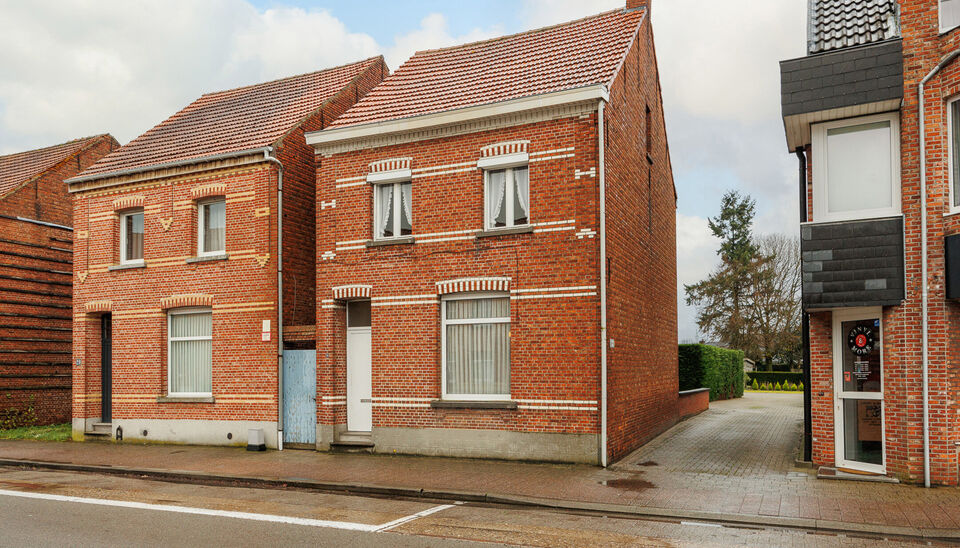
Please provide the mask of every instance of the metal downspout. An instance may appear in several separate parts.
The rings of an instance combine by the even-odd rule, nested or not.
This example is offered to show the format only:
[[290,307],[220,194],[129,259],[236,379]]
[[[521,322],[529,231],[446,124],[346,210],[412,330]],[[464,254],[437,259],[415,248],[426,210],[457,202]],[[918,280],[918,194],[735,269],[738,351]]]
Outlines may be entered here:
[[921,81],[918,86],[919,108],[920,165],[921,209],[921,320],[922,342],[922,384],[924,487],[931,487],[930,470],[929,396],[928,323],[928,278],[927,255],[926,151],[925,144],[925,103],[924,92],[925,84],[937,73],[960,54],[960,48],[945,56]]
[[283,232],[282,228],[283,210],[283,165],[277,158],[271,155],[273,148],[268,146],[264,151],[264,160],[277,164],[278,170],[277,199],[277,209],[276,213],[277,223],[277,329],[277,377],[278,413],[277,417],[278,431],[278,439],[277,444],[278,450],[282,450],[283,446],[283,315]]
[[[801,360],[803,369],[804,431],[803,460],[808,462],[812,460],[812,389],[810,365],[810,359],[809,316],[803,305],[803,285],[801,282]],[[795,153],[798,159],[799,171],[799,210],[801,223],[809,221],[807,209],[807,163],[803,147],[797,147]],[[802,241],[802,226],[801,228],[801,243]]]
[[605,195],[605,148],[604,129],[605,101],[600,99],[598,109],[598,130],[599,214],[600,218],[599,229],[600,257],[600,305],[601,373],[601,460],[601,466],[606,467],[608,462],[607,415],[607,301],[606,266],[606,232],[605,228],[606,218]]

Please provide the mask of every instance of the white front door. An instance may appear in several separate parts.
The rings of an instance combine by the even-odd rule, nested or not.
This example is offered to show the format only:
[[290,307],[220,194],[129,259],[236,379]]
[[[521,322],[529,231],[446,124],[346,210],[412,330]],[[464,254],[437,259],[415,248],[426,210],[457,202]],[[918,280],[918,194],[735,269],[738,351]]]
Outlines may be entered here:
[[835,446],[837,467],[881,474],[885,473],[885,435],[883,405],[883,374],[882,321],[880,308],[868,308],[833,312],[833,341],[835,401]]
[[347,430],[351,432],[370,432],[372,428],[372,361],[371,357],[372,337],[369,319],[369,301],[348,304],[347,351]]

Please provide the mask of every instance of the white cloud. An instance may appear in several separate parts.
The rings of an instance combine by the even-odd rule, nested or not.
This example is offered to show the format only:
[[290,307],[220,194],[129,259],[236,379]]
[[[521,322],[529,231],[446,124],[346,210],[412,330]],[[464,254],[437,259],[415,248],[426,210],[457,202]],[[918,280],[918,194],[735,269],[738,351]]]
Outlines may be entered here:
[[524,22],[524,27],[532,29],[556,24],[581,18],[601,12],[625,7],[625,0],[594,0],[590,1],[578,0],[525,0],[520,10],[520,17]]
[[678,213],[676,225],[677,231],[678,291],[678,335],[680,340],[685,341],[697,340],[696,309],[685,304],[684,285],[695,283],[707,277],[719,262],[716,252],[719,242],[712,234],[707,224],[707,219]]
[[433,49],[482,40],[503,34],[499,28],[485,29],[475,28],[463,35],[454,37],[450,34],[446,17],[439,13],[432,13],[422,19],[420,23],[420,28],[403,35],[395,37],[393,46],[386,50],[385,59],[392,70],[408,59],[413,53],[427,49]]

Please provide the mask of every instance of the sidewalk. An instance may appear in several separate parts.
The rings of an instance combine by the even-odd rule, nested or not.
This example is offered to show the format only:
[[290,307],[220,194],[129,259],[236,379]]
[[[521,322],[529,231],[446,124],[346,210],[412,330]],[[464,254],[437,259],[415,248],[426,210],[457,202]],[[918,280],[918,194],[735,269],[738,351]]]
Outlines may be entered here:
[[[0,441],[0,466],[29,461],[55,466],[107,467],[113,473],[161,474],[166,479],[190,481],[245,478],[273,486],[286,481],[310,487],[367,492],[389,492],[411,496],[513,503],[702,520],[960,539],[960,488],[925,489],[903,485],[817,480],[813,469],[794,467],[790,451],[784,456],[783,440],[795,435],[793,403],[788,400],[766,400],[750,397],[735,401],[713,403],[710,410],[671,429],[610,469],[586,466],[360,454],[335,454],[291,450],[257,453],[231,448],[62,442]],[[791,398],[787,395],[772,395],[765,398]]]

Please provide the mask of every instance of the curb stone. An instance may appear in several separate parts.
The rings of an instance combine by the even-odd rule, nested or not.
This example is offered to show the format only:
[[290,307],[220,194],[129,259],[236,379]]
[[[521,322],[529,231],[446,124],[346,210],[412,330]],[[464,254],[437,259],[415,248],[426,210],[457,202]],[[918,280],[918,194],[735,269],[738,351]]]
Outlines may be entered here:
[[798,528],[837,533],[851,533],[947,540],[960,540],[960,531],[949,529],[923,528],[776,516],[757,516],[742,514],[632,506],[619,504],[562,500],[515,495],[387,486],[373,484],[317,481],[303,478],[274,478],[147,468],[122,467],[107,465],[92,465],[0,458],[0,466],[21,467],[62,471],[87,472],[121,476],[153,479],[172,482],[220,485],[231,483],[238,487],[275,489],[289,487],[319,491],[467,502],[475,502],[560,510],[611,513],[640,518],[694,520],[741,526]]

